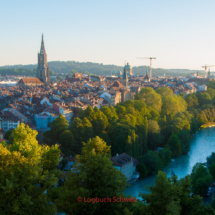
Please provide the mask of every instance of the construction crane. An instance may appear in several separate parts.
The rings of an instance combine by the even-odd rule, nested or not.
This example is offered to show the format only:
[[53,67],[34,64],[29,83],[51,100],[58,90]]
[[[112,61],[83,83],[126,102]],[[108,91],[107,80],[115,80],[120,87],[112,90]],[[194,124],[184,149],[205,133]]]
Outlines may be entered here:
[[207,68],[210,67],[214,67],[215,65],[208,66],[205,64],[206,65],[201,67],[205,69],[205,77],[206,79]]
[[139,59],[150,59],[150,78],[152,78],[152,59],[157,59],[154,57],[145,57],[143,58],[136,58]]

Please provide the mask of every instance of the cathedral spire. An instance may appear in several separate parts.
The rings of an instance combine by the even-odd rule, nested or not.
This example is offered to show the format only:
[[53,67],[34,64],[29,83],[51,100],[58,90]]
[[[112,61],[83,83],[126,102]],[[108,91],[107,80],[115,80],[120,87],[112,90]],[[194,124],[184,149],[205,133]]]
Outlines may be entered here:
[[48,85],[50,82],[49,70],[49,66],[47,62],[47,55],[45,49],[43,35],[42,33],[42,37],[41,44],[40,53],[38,53],[38,62],[37,73],[37,77],[46,85]]
[[42,33],[42,38],[41,45],[40,54],[44,54],[45,53],[45,49],[44,42],[43,35]]

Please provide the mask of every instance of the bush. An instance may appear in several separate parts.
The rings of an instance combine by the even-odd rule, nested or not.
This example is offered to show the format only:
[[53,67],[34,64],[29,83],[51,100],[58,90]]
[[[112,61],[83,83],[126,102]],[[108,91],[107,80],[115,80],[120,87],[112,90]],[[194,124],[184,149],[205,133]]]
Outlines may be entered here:
[[138,170],[136,171],[140,173],[140,178],[143,178],[147,176],[148,175],[148,171],[144,163],[139,163],[136,168]]

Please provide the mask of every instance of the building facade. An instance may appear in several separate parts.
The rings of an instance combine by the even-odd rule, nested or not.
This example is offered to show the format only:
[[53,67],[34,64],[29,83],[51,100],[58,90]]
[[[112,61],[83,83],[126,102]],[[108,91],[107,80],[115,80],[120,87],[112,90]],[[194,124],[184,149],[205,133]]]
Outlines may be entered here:
[[139,173],[136,172],[136,167],[139,162],[134,158],[130,156],[125,153],[123,153],[119,155],[117,154],[116,156],[112,157],[111,156],[112,163],[113,161],[113,166],[120,171],[126,176],[127,180],[127,182],[133,180],[135,180],[139,178]]

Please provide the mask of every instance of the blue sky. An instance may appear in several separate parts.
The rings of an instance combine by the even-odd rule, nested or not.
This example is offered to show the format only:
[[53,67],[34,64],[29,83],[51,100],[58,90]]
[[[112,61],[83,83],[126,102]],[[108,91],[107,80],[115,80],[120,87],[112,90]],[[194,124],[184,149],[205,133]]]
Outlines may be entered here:
[[215,65],[215,15],[214,11],[215,5],[215,1],[173,0],[152,0],[148,1],[140,0],[90,0],[39,0],[35,1],[21,0],[0,0],[0,66],[19,64],[33,64],[37,63],[37,54],[40,48],[41,38],[41,34],[44,33],[45,46],[48,56],[48,61],[52,61],[56,60],[67,61],[71,60],[83,62],[93,62],[107,64],[124,65],[125,61],[129,62],[132,66],[149,65],[149,60],[139,60],[135,57],[156,57],[157,59],[153,61],[153,68],[183,68],[200,70],[204,64]]

